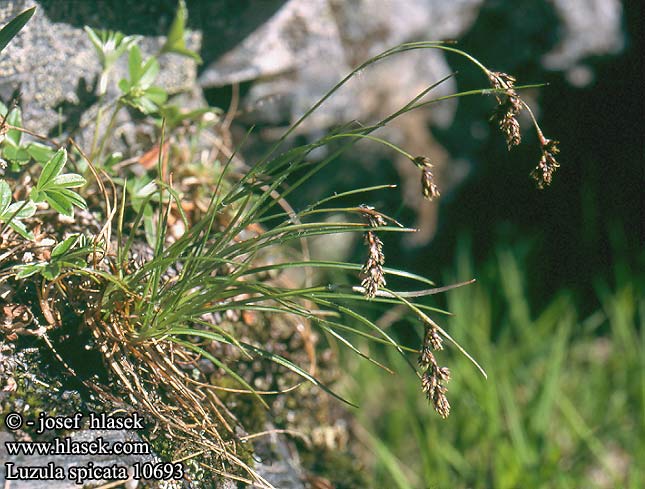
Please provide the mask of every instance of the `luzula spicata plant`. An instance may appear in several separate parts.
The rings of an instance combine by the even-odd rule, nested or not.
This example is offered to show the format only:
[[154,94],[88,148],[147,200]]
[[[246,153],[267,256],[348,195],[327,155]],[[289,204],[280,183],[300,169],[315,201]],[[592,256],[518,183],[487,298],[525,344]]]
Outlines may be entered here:
[[[383,244],[381,240],[376,234],[374,230],[370,229],[364,233],[365,244],[368,244],[368,257],[362,269],[360,275],[362,279],[361,284],[365,291],[365,296],[370,299],[375,297],[377,290],[386,285],[385,275],[383,269],[385,258],[383,251]],[[369,212],[375,209],[372,207],[364,205],[360,207],[363,211],[362,216],[372,229],[381,226],[385,226],[386,222],[383,216],[375,212]]]
[[491,84],[494,89],[502,91],[502,95],[496,94],[498,105],[491,119],[497,123],[506,140],[509,151],[521,142],[520,126],[517,117],[523,108],[527,110],[536,129],[542,152],[541,158],[536,168],[531,172],[531,176],[536,182],[538,188],[543,189],[551,184],[553,174],[559,165],[554,156],[559,152],[558,141],[545,138],[529,106],[520,98],[515,89],[515,78],[505,73],[488,71],[488,76]]
[[[401,46],[407,49],[427,47],[458,53],[470,60],[486,74],[497,102],[491,121],[496,124],[504,137],[509,151],[521,143],[521,132],[518,117],[523,108],[527,111],[536,130],[541,148],[542,156],[537,166],[530,174],[540,190],[551,184],[553,174],[559,165],[554,156],[558,153],[558,142],[545,138],[530,108],[519,96],[515,78],[509,74],[489,70],[474,58],[460,50],[444,45],[416,43]],[[425,330],[418,363],[422,370],[420,377],[422,390],[440,416],[446,418],[450,412],[450,405],[446,396],[446,385],[450,379],[450,370],[446,367],[439,367],[433,351],[443,350],[442,334],[452,341],[450,337],[433,322],[425,317]],[[361,206],[362,216],[370,228],[365,234],[365,243],[368,248],[368,257],[360,273],[362,291],[366,298],[372,299],[378,295],[389,294],[388,290],[380,291],[386,284],[384,269],[385,256],[383,250],[383,243],[372,228],[387,225],[384,217],[368,206]],[[354,134],[336,135],[336,137],[366,137],[391,147],[412,161],[421,171],[421,185],[423,197],[431,202],[440,196],[430,158],[423,156],[414,157],[405,151],[373,136]],[[423,93],[402,110],[409,110],[444,99],[443,97],[429,102],[416,103],[426,93]],[[460,94],[467,95],[486,91],[474,91]],[[423,291],[418,291],[420,296]]]
[[443,350],[443,341],[435,325],[426,322],[425,326],[424,337],[421,352],[418,359],[419,366],[424,370],[421,381],[422,385],[422,389],[438,414],[444,419],[450,414],[450,405],[446,396],[447,389],[445,385],[450,379],[450,370],[446,367],[439,367],[435,357],[433,351]]

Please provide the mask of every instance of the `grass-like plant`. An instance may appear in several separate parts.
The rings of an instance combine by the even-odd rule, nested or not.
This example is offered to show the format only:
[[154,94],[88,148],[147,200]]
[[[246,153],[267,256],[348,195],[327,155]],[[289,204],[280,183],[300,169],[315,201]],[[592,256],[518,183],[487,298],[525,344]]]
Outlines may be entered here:
[[[484,383],[468,368],[457,364],[450,391],[457,402],[449,423],[434,423],[418,399],[417,384],[406,379],[396,383],[377,382],[378,371],[348,357],[345,368],[351,373],[350,394],[364,396],[358,418],[365,429],[361,438],[375,457],[372,468],[375,487],[404,489],[432,487],[477,488],[498,488],[641,487],[645,481],[645,470],[639,461],[645,449],[645,375],[645,304],[637,273],[624,275],[611,286],[597,282],[598,309],[587,317],[579,317],[572,295],[560,291],[539,314],[533,313],[526,295],[530,280],[518,251],[504,246],[480,273],[486,277],[475,287],[466,287],[448,293],[447,306],[455,314],[445,321],[453,336],[469,344],[473,354],[486,365],[490,378]],[[457,262],[449,274],[458,279],[473,275],[471,250],[461,245]],[[405,362],[384,351],[375,357],[401,369]],[[386,403],[382,399],[397,399],[397,403]]]
[[[379,128],[410,111],[448,99],[477,95],[493,95],[499,103],[495,118],[510,147],[520,142],[517,114],[526,107],[511,76],[489,70],[469,54],[443,42],[404,43],[366,61],[345,77],[285,132],[283,136],[243,173],[236,176],[235,151],[217,166],[217,173],[196,187],[179,178],[196,155],[180,158],[172,149],[180,144],[183,128],[166,120],[171,114],[175,122],[182,119],[182,108],[173,106],[164,90],[152,85],[159,69],[156,55],[144,61],[135,38],[86,29],[103,63],[99,90],[102,105],[97,114],[94,142],[87,154],[73,141],[23,142],[16,135],[38,136],[22,128],[13,106],[5,112],[1,127],[3,153],[11,165],[11,172],[0,182],[3,234],[13,229],[20,237],[3,236],[2,281],[21,284],[33,276],[44,277],[37,285],[48,326],[39,332],[65,327],[55,309],[62,298],[85,303],[79,319],[87,326],[110,371],[131,404],[153,418],[178,439],[186,439],[219,456],[223,473],[233,466],[246,470],[248,481],[269,485],[238,454],[240,440],[234,428],[241,423],[222,399],[223,395],[251,396],[261,405],[280,392],[258,390],[237,366],[241,359],[258,359],[276,365],[285,376],[294,374],[351,405],[324,382],[316,364],[314,327],[328,339],[388,370],[358,346],[361,339],[389,346],[408,365],[437,412],[444,418],[451,412],[446,394],[451,372],[434,357],[447,341],[468,357],[481,372],[485,372],[456,340],[430,316],[442,312],[415,300],[470,282],[437,288],[429,279],[385,267],[386,255],[380,236],[384,233],[414,232],[366,203],[372,191],[387,189],[391,185],[363,188],[327,197],[297,211],[287,203],[290,194],[362,139],[402,153],[418,168],[426,199],[439,197],[429,158],[413,155],[374,134]],[[316,141],[285,149],[289,136],[321,105],[357,73],[382,60],[412,50],[436,49],[467,58],[485,74],[489,86],[432,99],[432,90],[449,78],[438,80],[385,119],[369,125],[355,122],[333,129]],[[139,110],[158,124],[157,160],[149,179],[134,184],[126,162],[115,155],[105,156],[117,117],[126,106]],[[364,236],[368,254],[364,264],[314,260],[308,256],[307,240],[313,236],[358,232]],[[424,334],[420,345],[405,346],[371,319],[362,306],[368,303],[407,308]],[[79,239],[77,225],[71,237],[34,207],[46,204],[57,214],[71,217],[73,206],[88,209],[100,231]],[[291,321],[291,328],[302,336],[307,360],[258,341],[262,329],[271,329],[278,321]],[[543,137],[534,119],[544,153],[535,175],[540,187],[549,183],[555,167],[556,143]],[[130,77],[117,82],[121,93],[113,100],[104,100],[114,62],[127,52]],[[161,51],[189,54],[182,42],[186,8],[181,5],[169,41]],[[343,270],[355,283],[313,283],[311,270]],[[181,367],[196,364],[202,358],[231,380],[220,386],[201,371]],[[28,239],[41,258],[21,264],[9,247],[29,249]],[[238,319],[251,312],[261,323],[255,333]],[[60,174],[69,157],[83,174]],[[385,287],[390,276],[408,284],[402,291]],[[311,157],[313,150],[325,146],[330,154],[319,162]],[[112,110],[105,133],[98,134],[104,110]],[[286,271],[302,270],[302,281],[285,280]],[[329,222],[320,218],[332,213],[346,216],[342,222]],[[45,221],[35,234],[28,229],[38,219]],[[355,199],[355,205],[335,206],[339,200]],[[183,115],[188,119],[202,117],[203,110]],[[23,204],[11,203],[12,195],[24,196]],[[419,354],[418,367],[409,359],[410,353]],[[237,321],[221,321],[224,315],[238,317]],[[105,396],[107,387],[91,385]],[[223,346],[237,354],[221,355]],[[45,234],[54,236],[53,242],[43,240]]]

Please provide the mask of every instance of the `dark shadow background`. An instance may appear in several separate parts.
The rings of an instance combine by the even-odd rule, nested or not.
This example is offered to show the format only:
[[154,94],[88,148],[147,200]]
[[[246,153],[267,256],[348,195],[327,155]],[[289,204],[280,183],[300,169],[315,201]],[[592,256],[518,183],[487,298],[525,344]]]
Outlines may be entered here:
[[[54,22],[62,22],[79,27],[87,25],[97,28],[116,30],[128,35],[134,34],[149,35],[166,35],[177,8],[177,0],[103,0],[97,1],[41,0],[41,4],[50,20]],[[187,0],[186,5],[189,13],[187,27],[202,32],[202,46],[200,54],[204,62],[202,69],[214,60],[234,47],[266,21],[287,1],[284,0]]]
[[[460,134],[468,134],[468,121],[473,119],[473,100],[460,104],[455,126],[437,135],[453,156],[469,158],[477,162],[471,177],[442,207],[440,227],[433,245],[410,256],[410,263],[422,262],[424,268],[437,270],[437,257],[450,262],[460,236],[469,235],[476,259],[482,260],[491,255],[500,243],[530,243],[526,260],[530,303],[538,308],[548,302],[556,290],[566,288],[574,291],[581,313],[596,309],[594,281],[601,277],[611,281],[619,274],[645,279],[645,175],[643,123],[643,83],[640,2],[625,2],[624,9],[626,48],[619,56],[596,57],[582,61],[595,70],[595,80],[585,88],[572,87],[564,78],[564,74],[545,71],[538,62],[558,38],[551,15],[535,2],[518,2],[518,8],[502,8],[499,2],[490,2],[482,11],[474,27],[460,42],[462,49],[475,53],[486,65],[515,74],[520,82],[546,82],[550,85],[539,90],[540,123],[546,137],[561,141],[560,168],[555,175],[552,186],[543,191],[536,190],[527,175],[540,158],[536,135],[524,126],[523,135],[524,143],[509,153],[496,130],[481,144],[472,144]],[[462,70],[457,80],[465,87],[472,86],[468,77],[472,70]],[[521,50],[516,46],[535,46],[539,51]],[[482,103],[481,118],[486,117],[486,109]]]

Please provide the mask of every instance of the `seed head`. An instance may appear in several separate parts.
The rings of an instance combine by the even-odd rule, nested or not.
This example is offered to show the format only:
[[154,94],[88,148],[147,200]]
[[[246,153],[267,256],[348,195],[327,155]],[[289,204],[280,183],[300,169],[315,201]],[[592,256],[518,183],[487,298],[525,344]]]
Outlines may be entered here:
[[513,90],[514,86],[515,86],[516,78],[506,73],[502,72],[491,72],[493,71],[487,73],[492,87],[499,90]]
[[418,359],[418,365],[423,368],[428,368],[432,364],[437,364],[435,359],[430,345],[425,343],[424,344],[421,349],[421,352]]
[[433,166],[429,158],[424,156],[419,156],[414,159],[415,164],[421,169],[421,180],[423,197],[430,201],[439,197],[440,193],[435,181],[434,175],[432,171]]
[[521,141],[520,126],[517,117],[522,108],[522,102],[514,88],[516,79],[510,75],[500,72],[489,72],[488,76],[492,87],[495,89],[504,91],[504,96],[496,94],[498,105],[491,119],[497,122],[500,129],[506,140],[507,146],[509,150],[514,146],[518,145]]
[[450,410],[450,406],[446,396],[447,389],[444,385],[450,381],[451,375],[449,368],[439,366],[433,353],[433,349],[437,350],[442,348],[441,340],[436,328],[432,324],[427,324],[425,329],[424,340],[418,362],[421,367],[425,369],[421,377],[421,387],[427,398],[432,403],[435,410],[442,418],[446,418],[449,414]]
[[450,405],[448,400],[445,394],[447,390],[444,386],[440,385],[435,390],[435,394],[432,400],[435,411],[444,419],[448,417],[450,413]]
[[451,373],[449,368],[447,367],[441,367],[436,369],[436,375],[442,382],[446,383],[450,381],[451,377]]
[[424,346],[430,345],[433,350],[443,350],[443,341],[437,329],[434,325],[428,323],[425,327],[424,340]]
[[541,144],[542,156],[536,168],[531,172],[531,176],[535,179],[538,188],[543,189],[551,184],[553,174],[560,165],[555,158],[554,155],[559,154],[558,141],[548,139],[541,137]]
[[438,381],[437,377],[432,374],[431,369],[424,372],[421,379],[422,390],[430,401],[434,396],[435,391],[438,385]]
[[[385,257],[383,251],[383,243],[373,230],[369,230],[364,234],[365,242],[368,246],[368,256],[361,270],[360,276],[362,280],[361,285],[365,290],[364,294],[368,298],[373,298],[379,288],[386,285],[383,267],[385,261]],[[364,210],[361,214],[371,227],[375,227],[382,226],[386,224],[385,220],[382,215],[374,211],[374,208],[369,206],[361,206]]]
[[521,138],[520,126],[517,119],[521,106],[517,97],[507,97],[506,101],[499,104],[490,120],[496,122],[506,141],[509,152],[512,147],[520,144]]

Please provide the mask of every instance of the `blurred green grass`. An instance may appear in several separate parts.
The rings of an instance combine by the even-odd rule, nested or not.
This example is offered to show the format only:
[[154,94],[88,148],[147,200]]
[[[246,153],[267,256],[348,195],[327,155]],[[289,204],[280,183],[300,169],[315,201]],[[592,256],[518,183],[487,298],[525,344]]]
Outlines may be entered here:
[[[443,325],[486,369],[490,378],[486,381],[467,360],[450,349],[438,353],[438,361],[454,371],[448,394],[453,410],[445,422],[438,417],[423,396],[415,377],[410,375],[402,358],[394,351],[372,351],[373,356],[394,367],[398,375],[389,377],[372,365],[357,358],[344,359],[351,380],[346,393],[362,403],[358,414],[365,461],[377,488],[645,488],[645,301],[637,279],[621,273],[612,285],[600,281],[595,284],[598,300],[596,312],[587,317],[578,317],[575,304],[567,291],[555,291],[549,306],[534,312],[526,297],[527,274],[517,253],[509,248],[500,249],[478,283],[449,292],[446,300],[453,317],[440,319]],[[462,246],[451,281],[464,280],[475,277],[470,253]]]

